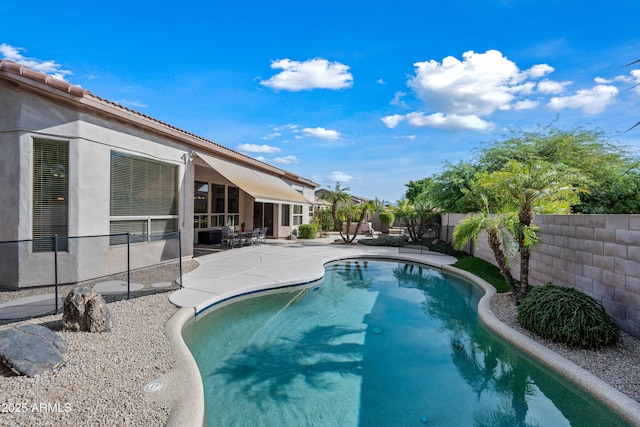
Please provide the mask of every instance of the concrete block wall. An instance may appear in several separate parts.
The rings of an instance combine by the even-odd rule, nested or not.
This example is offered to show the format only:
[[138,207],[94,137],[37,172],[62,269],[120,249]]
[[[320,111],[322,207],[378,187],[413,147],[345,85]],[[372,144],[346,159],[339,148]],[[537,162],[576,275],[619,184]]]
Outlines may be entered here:
[[[533,250],[530,262],[530,284],[541,285],[551,282],[557,285],[574,287],[597,299],[625,331],[640,339],[640,215],[537,215],[535,221],[540,228],[542,242]],[[493,254],[488,246],[485,235],[481,237],[473,248],[473,255],[495,264]],[[512,274],[519,280],[519,265],[515,261],[511,266]],[[461,218],[451,215],[450,225],[455,225]],[[441,218],[446,222],[446,214]]]

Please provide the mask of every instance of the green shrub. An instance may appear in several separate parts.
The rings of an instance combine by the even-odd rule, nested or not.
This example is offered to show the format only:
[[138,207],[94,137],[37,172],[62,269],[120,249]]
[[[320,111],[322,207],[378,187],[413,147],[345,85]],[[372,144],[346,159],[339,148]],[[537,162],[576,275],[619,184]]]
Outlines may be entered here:
[[606,346],[615,344],[620,338],[620,330],[618,326],[605,311],[602,305],[595,299],[575,289],[548,284],[544,286],[532,288],[528,295],[518,307],[518,322],[526,329],[551,340],[573,347],[596,349]]
[[317,226],[314,224],[302,224],[299,226],[298,233],[298,237],[302,239],[312,239],[316,238],[316,237],[318,230]]
[[318,214],[321,222],[321,230],[327,230],[325,231],[333,230],[334,228],[334,222],[332,216],[331,210],[329,209],[320,209]]
[[379,219],[382,224],[387,224],[390,226],[392,226],[395,219],[395,217],[393,213],[389,212],[381,212],[379,215]]
[[358,240],[358,243],[371,246],[379,246],[398,247],[402,247],[406,245],[406,241],[402,237],[398,237],[386,235],[381,235],[376,238],[366,239],[362,239]]

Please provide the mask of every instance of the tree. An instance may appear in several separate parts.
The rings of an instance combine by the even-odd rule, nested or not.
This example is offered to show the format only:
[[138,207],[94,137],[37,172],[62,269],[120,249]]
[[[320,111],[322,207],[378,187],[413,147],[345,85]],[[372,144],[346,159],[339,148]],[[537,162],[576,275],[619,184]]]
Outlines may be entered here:
[[[640,195],[635,189],[640,187],[640,160],[623,147],[609,143],[602,132],[583,128],[561,129],[552,124],[532,131],[523,131],[513,132],[502,139],[483,149],[477,161],[479,171],[493,172],[502,169],[511,159],[523,163],[535,161],[542,161],[554,164],[561,163],[580,172],[585,178],[585,184],[589,186],[590,192],[581,194],[580,199],[572,207],[572,212],[587,213],[639,213]],[[622,180],[625,185],[618,185]]]
[[331,209],[334,226],[334,231],[339,231],[340,226],[338,220],[337,214],[339,202],[347,202],[351,200],[351,198],[348,192],[351,189],[348,187],[341,187],[340,182],[336,182],[335,186],[326,191],[322,196],[322,199],[326,200],[332,203]]
[[416,196],[412,202],[408,199],[402,199],[397,201],[397,205],[393,210],[394,214],[406,224],[408,233],[412,241],[417,242],[424,232],[425,227],[432,227],[439,231],[439,223],[440,213],[438,209],[432,205],[428,198],[428,193],[424,192]]
[[[507,134],[500,139],[489,143],[482,148],[474,159],[456,164],[446,164],[441,172],[423,180],[412,181],[407,185],[414,195],[421,188],[425,188],[431,201],[444,212],[476,212],[482,209],[476,196],[478,192],[478,182],[483,175],[498,171],[505,167],[509,161],[515,160],[524,164],[541,161],[553,164],[561,163],[580,172],[585,178],[584,184],[590,188],[590,193],[582,193],[570,210],[576,213],[640,213],[640,170],[640,159],[638,155],[619,145],[611,143],[601,131],[587,129],[580,127],[566,129],[557,127],[554,122],[546,126],[540,126],[532,131],[515,131]],[[495,207],[499,200],[493,200],[494,194],[488,194],[490,205]]]
[[457,164],[447,164],[442,172],[432,177],[431,181],[425,191],[428,199],[443,212],[474,212],[480,210],[482,206],[478,204],[479,202],[476,196],[477,192],[477,177],[483,170],[473,163],[467,162],[461,162]]
[[[355,239],[359,232],[363,222],[369,213],[373,212],[374,208],[374,203],[371,201],[365,201],[358,204],[349,201],[344,203],[338,211],[338,216],[346,225],[346,232],[343,234],[342,230],[339,231],[341,237],[345,243],[352,243]],[[354,231],[353,235],[350,235],[350,229],[351,225],[354,220],[358,222]]]
[[506,253],[502,248],[508,248],[513,236],[517,234],[517,216],[515,212],[508,212],[497,214],[491,214],[489,210],[489,204],[487,196],[482,194],[482,200],[485,207],[479,212],[461,220],[456,226],[453,231],[453,244],[455,249],[461,250],[468,241],[476,241],[484,230],[487,234],[487,239],[501,273],[509,287],[515,297],[518,294],[519,290],[509,268],[510,250],[506,249]]
[[418,196],[427,191],[432,184],[433,180],[432,178],[426,178],[419,180],[415,181],[411,181],[406,185],[407,189],[405,193],[405,197],[408,201],[412,203]]
[[578,184],[584,180],[581,174],[561,164],[552,164],[540,161],[523,164],[514,160],[509,162],[503,169],[484,176],[480,183],[485,188],[508,195],[518,210],[518,226],[515,235],[520,255],[520,288],[516,296],[516,303],[522,302],[528,291],[529,261],[533,245],[538,242],[537,228],[533,223],[536,211],[543,213],[568,213],[572,205],[576,203],[579,197],[579,193],[588,191],[585,187]]
[[375,213],[379,213],[378,214],[385,210],[385,206],[384,201],[379,199],[376,197],[372,202],[372,206],[373,210],[371,210]]

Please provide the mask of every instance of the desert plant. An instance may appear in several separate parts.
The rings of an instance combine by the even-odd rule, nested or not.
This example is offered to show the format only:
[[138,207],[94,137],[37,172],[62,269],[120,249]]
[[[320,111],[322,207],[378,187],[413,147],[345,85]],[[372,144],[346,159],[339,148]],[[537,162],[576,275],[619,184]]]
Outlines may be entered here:
[[301,239],[313,239],[316,237],[318,230],[317,226],[314,224],[301,224],[298,229],[299,234],[297,235]]
[[544,286],[534,287],[518,307],[518,321],[522,327],[543,337],[573,347],[596,349],[615,344],[620,338],[620,328],[605,311],[601,303],[576,289],[548,284]]
[[401,237],[390,236],[386,235],[383,235],[376,238],[368,239],[362,239],[358,240],[358,243],[370,246],[377,246],[398,247],[402,247],[406,245],[405,239]]
[[395,215],[391,212],[381,212],[379,215],[380,222],[383,224],[388,224],[386,225],[392,226],[395,219]]

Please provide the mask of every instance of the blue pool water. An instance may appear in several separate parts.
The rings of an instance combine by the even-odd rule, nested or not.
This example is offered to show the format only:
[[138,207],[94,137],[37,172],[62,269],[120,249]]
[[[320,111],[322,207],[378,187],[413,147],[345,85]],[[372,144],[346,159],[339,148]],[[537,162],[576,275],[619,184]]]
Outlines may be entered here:
[[574,426],[623,426],[628,424],[597,401],[563,379],[530,361],[525,355],[501,342],[481,326],[477,319],[477,305],[483,292],[468,282],[435,269],[397,262],[356,260],[327,265],[325,279],[317,286],[251,298],[222,307],[199,318],[182,333],[198,364],[204,385],[208,426],[307,426]]

